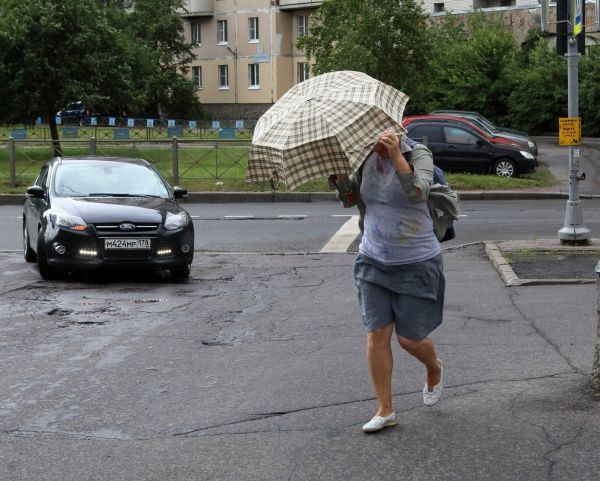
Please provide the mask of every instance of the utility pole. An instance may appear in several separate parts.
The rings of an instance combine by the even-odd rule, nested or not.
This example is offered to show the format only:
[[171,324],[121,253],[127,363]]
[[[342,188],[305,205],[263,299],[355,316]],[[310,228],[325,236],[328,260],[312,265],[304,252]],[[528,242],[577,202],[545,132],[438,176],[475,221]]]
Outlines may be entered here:
[[[583,211],[579,195],[579,182],[585,180],[585,173],[579,171],[579,167],[581,131],[581,123],[578,110],[578,58],[581,50],[585,48],[584,42],[585,8],[584,0],[557,0],[557,53],[566,55],[568,70],[568,119],[560,119],[559,128],[559,145],[569,145],[569,198],[567,202],[564,225],[558,232],[558,238],[563,243],[587,243],[590,239],[590,230],[585,227],[583,219]],[[566,39],[566,52],[563,51]]]

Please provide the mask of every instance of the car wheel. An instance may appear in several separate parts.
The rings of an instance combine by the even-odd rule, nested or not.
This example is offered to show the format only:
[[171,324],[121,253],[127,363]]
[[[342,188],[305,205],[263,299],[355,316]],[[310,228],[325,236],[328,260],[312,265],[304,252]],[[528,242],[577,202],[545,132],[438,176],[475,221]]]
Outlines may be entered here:
[[26,262],[34,262],[37,260],[37,256],[35,252],[31,247],[25,219],[24,218],[23,225],[23,242],[24,258]]
[[515,162],[510,159],[506,158],[502,158],[497,161],[496,162],[493,167],[493,174],[498,176],[511,177],[515,177],[517,174],[517,167]]
[[189,278],[190,272],[190,266],[189,264],[183,267],[179,267],[170,269],[172,279],[177,280],[184,280],[188,278]]
[[54,277],[54,273],[48,263],[46,250],[43,241],[43,237],[41,231],[38,240],[37,259],[39,272],[41,277],[46,280],[52,279]]

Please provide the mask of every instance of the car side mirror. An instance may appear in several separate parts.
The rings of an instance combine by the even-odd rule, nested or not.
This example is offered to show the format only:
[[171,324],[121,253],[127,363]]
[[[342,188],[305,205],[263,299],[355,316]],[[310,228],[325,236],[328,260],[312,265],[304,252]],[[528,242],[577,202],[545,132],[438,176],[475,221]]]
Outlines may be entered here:
[[178,199],[187,198],[188,194],[188,193],[187,189],[181,187],[175,186],[173,190],[173,194],[176,199]]
[[40,186],[36,185],[28,187],[26,191],[26,192],[28,196],[36,198],[44,198],[46,192],[44,188]]

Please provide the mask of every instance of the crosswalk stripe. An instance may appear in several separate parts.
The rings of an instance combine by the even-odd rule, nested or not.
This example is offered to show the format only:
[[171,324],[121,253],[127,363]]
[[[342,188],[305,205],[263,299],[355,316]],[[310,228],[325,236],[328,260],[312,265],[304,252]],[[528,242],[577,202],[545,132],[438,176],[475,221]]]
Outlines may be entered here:
[[345,253],[360,232],[358,225],[359,215],[353,215],[333,236],[320,251],[322,253]]

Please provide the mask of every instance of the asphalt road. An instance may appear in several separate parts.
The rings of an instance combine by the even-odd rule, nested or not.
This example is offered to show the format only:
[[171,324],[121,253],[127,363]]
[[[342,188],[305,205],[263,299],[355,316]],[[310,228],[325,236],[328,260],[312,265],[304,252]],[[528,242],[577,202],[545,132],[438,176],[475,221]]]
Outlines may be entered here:
[[[196,235],[195,246],[197,253],[208,252],[320,252],[350,218],[357,213],[355,209],[344,209],[335,202],[315,202],[311,203],[210,204],[186,204],[187,208],[194,220]],[[457,238],[443,245],[447,247],[486,240],[556,238],[559,229],[563,227],[567,201],[558,199],[540,200],[465,201],[461,203],[462,216],[456,226]],[[21,232],[21,208],[17,206],[0,206],[0,222],[3,226],[3,232],[0,238],[0,251],[14,251],[22,249]],[[600,237],[600,198],[582,200],[585,226],[590,229],[593,237]],[[356,251],[356,242],[346,244],[344,251]],[[358,237],[358,228],[353,230]]]

